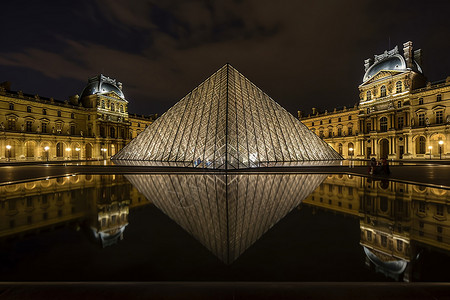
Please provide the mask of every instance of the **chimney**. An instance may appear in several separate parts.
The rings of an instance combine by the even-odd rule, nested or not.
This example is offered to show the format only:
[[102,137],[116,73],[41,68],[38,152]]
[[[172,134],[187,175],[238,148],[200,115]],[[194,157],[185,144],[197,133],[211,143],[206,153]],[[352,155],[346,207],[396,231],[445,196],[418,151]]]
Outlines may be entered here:
[[413,48],[412,43],[413,42],[409,41],[403,44],[404,48],[403,48],[406,65],[407,68],[412,68],[413,66]]
[[298,119],[301,119],[302,117],[302,111],[299,110],[297,113],[298,115]]
[[371,58],[367,58],[369,59],[364,60],[364,67],[366,73],[367,71],[370,67],[372,63],[372,59]]
[[317,114],[317,109],[313,107],[312,110],[312,114],[315,115]]
[[423,55],[422,54],[422,50],[420,49],[418,49],[414,51],[414,60],[418,63],[421,68],[422,66],[422,59]]

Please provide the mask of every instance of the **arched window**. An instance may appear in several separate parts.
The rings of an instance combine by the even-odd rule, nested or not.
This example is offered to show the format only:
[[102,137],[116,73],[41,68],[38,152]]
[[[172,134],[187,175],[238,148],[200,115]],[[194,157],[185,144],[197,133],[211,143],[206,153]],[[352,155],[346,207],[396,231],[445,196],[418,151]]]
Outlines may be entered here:
[[399,81],[397,82],[396,83],[396,93],[401,93],[402,91],[402,83],[403,82]]
[[340,143],[338,146],[338,152],[341,156],[343,153],[343,145]]
[[387,120],[387,118],[386,117],[382,117],[380,120],[380,131],[382,132],[386,132],[388,127]]
[[368,100],[366,101],[371,100],[372,95],[371,92],[372,91],[367,91],[366,96],[366,100]]
[[386,87],[384,84],[382,87],[381,85],[380,92],[381,97],[385,97],[386,95]]
[[420,137],[416,139],[416,154],[425,154],[426,148],[426,141],[425,137],[421,136]]
[[63,145],[60,141],[58,144],[57,142],[56,149],[56,156],[59,157],[63,157]]

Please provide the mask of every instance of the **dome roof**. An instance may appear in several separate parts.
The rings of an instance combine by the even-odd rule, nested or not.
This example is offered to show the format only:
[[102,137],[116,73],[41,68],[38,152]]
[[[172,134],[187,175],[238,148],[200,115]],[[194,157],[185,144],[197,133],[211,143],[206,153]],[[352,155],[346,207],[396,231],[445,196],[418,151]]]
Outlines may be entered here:
[[100,75],[90,78],[87,85],[84,89],[82,93],[80,98],[96,94],[104,94],[112,92],[115,92],[120,98],[125,99],[124,95],[122,91],[119,87],[122,84],[113,79],[105,76],[101,74]]
[[372,65],[367,71],[364,76],[363,81],[365,81],[369,79],[377,73],[382,70],[389,70],[406,71],[406,65],[405,61],[402,56],[398,55],[394,55]]

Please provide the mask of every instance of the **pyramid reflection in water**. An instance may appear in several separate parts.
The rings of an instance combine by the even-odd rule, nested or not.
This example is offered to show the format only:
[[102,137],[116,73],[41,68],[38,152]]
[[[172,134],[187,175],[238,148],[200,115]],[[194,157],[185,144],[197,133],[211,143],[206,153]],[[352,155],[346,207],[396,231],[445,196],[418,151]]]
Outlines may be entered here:
[[188,232],[226,264],[234,261],[266,232],[306,198],[309,194],[315,190],[326,177],[326,175],[300,174],[271,175],[261,174],[228,174],[212,175],[180,174],[145,175],[124,175],[128,180],[156,206]]
[[297,119],[230,65],[226,64],[178,102],[114,156],[114,160],[141,161],[151,161],[180,163],[185,166],[226,170],[258,167],[280,162],[328,161],[342,159],[340,155]]

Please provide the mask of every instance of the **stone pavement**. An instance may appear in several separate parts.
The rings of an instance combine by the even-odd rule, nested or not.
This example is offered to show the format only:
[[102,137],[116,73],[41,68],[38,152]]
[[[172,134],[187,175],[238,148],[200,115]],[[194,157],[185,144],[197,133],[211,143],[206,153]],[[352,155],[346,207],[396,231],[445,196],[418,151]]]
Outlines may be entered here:
[[[118,166],[110,164],[103,165],[99,164],[95,165],[57,164],[42,165],[32,164],[34,165],[8,166],[0,166],[0,185],[40,179],[44,179],[48,177],[54,177],[65,176],[73,174],[124,174],[165,173],[202,173],[206,174],[221,173],[220,171],[190,168],[166,167],[130,166]],[[391,175],[387,176],[376,176],[368,175],[368,166],[356,166],[352,168],[348,166],[314,166],[292,167],[278,167],[251,169],[235,171],[241,173],[309,173],[334,174],[339,173],[366,176],[369,176],[375,179],[386,179],[415,184],[422,184],[437,187],[450,189],[450,165],[422,164],[414,165],[398,165],[390,166],[391,171]]]

